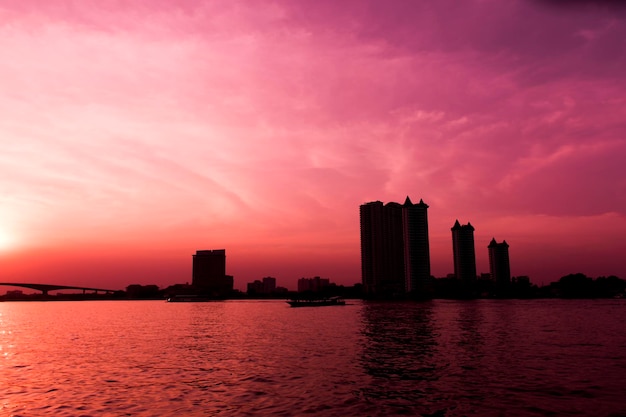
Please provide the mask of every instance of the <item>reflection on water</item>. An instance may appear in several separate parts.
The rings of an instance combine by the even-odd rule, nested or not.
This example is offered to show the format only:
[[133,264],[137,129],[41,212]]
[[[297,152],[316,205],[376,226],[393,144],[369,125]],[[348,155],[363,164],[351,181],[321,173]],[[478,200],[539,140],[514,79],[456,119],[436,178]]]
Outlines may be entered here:
[[433,303],[366,303],[362,309],[363,344],[362,365],[366,373],[372,377],[367,387],[360,388],[364,399],[376,403],[384,402],[386,406],[396,408],[397,412],[410,412],[418,404],[425,405],[438,399],[432,397],[429,388],[433,382],[439,379],[444,367],[435,359],[437,343],[433,318]]
[[364,304],[362,309],[363,349],[362,360],[363,370],[372,378],[361,389],[364,399],[375,404],[380,413],[447,416],[456,415],[624,415],[626,408],[618,399],[626,394],[620,376],[626,369],[626,338],[620,329],[626,317],[624,302],[606,301],[541,300],[525,301],[484,300],[470,301],[437,301],[424,303]]
[[476,416],[626,415],[624,379],[626,372],[626,300],[441,301],[420,303],[381,303],[354,301],[343,307],[290,309],[284,301],[242,301],[207,303],[169,303],[146,301],[104,302],[0,303],[0,415],[28,416],[125,415],[139,416],[174,415],[369,415]]

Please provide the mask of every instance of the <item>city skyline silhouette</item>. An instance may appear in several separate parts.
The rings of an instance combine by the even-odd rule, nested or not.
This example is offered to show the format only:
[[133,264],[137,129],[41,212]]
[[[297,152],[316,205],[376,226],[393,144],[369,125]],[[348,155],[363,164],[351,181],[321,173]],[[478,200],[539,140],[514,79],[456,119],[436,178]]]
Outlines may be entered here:
[[626,248],[626,175],[621,165],[626,155],[624,116],[625,77],[623,8],[592,1],[562,2],[515,0],[496,4],[474,1],[425,3],[333,2],[276,1],[268,9],[244,2],[114,3],[103,12],[100,4],[75,2],[65,7],[10,0],[0,6],[6,24],[0,27],[0,70],[5,94],[1,97],[0,154],[0,264],[8,281],[65,283],[87,287],[122,288],[129,283],[166,285],[190,279],[189,254],[204,248],[229,248],[230,272],[240,290],[253,280],[272,275],[292,288],[300,277],[323,276],[348,286],[360,280],[359,227],[353,208],[367,201],[400,201],[407,195],[422,196],[429,206],[430,270],[436,278],[453,272],[450,227],[455,219],[475,225],[476,273],[489,272],[488,253],[482,248],[494,237],[511,242],[512,276],[527,275],[540,285],[576,271],[592,276],[626,275],[621,257]]
[[[457,218],[451,228],[453,272],[439,277],[430,274],[430,248],[427,211],[429,207],[422,199],[415,205],[407,194],[404,203],[373,201],[359,206],[361,256],[361,279],[352,284],[363,288],[348,291],[349,296],[383,298],[474,298],[497,297],[512,298],[568,296],[579,298],[616,296],[624,294],[624,281],[614,274],[598,276],[596,281],[580,272],[570,272],[548,282],[539,282],[540,291],[528,275],[511,276],[509,244],[504,240],[499,244],[493,236],[487,247],[490,272],[479,272],[476,268],[475,229],[469,221],[462,225]],[[184,296],[188,294],[215,299],[237,298],[244,294],[262,296],[283,296],[295,291],[282,286],[276,288],[276,278],[267,276],[235,286],[234,276],[226,274],[226,249],[200,249],[192,255],[191,282],[170,282],[165,285],[127,283],[125,291],[52,283],[39,280],[33,283],[0,283],[0,286],[36,289],[46,297],[49,291],[70,290],[92,291],[96,295],[100,292],[113,298],[123,298],[132,286],[141,293],[150,294],[147,298],[162,298],[171,295]],[[314,278],[299,277],[296,292],[303,292],[301,284],[306,281],[322,279],[327,287],[331,279],[318,276]],[[6,296],[21,298],[22,290],[7,291]],[[586,293],[580,288],[588,288],[590,292]],[[570,289],[558,289],[559,285]],[[333,281],[333,289],[338,285]],[[319,287],[313,292],[321,292]]]
[[212,415],[410,416],[437,417],[510,415],[565,416],[581,415],[626,416],[625,391],[626,205],[626,2],[614,0],[338,0],[185,0],[165,1],[1,0],[0,5],[0,354],[0,415],[56,416],[83,415],[183,416]]

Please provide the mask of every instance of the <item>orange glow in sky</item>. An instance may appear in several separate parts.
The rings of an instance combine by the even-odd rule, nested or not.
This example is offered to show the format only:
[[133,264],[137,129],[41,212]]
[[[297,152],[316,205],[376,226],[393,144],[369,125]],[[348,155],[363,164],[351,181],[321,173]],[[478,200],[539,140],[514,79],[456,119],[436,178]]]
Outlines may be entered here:
[[509,242],[512,275],[529,275],[533,283],[548,283],[570,273],[626,276],[623,255],[626,248],[626,92],[625,9],[590,2],[567,8],[551,1],[447,2],[311,1],[182,1],[90,2],[11,0],[0,3],[0,115],[0,265],[5,281],[39,282],[121,288],[133,283],[166,285],[190,281],[191,255],[198,249],[227,249],[227,270],[240,290],[255,279],[274,275],[279,285],[294,289],[297,278],[321,276],[348,286],[360,281],[358,205],[371,201],[424,200],[429,206],[432,273],[440,278],[453,271],[450,229],[456,220],[474,224],[478,272],[488,272],[487,246],[492,237]]

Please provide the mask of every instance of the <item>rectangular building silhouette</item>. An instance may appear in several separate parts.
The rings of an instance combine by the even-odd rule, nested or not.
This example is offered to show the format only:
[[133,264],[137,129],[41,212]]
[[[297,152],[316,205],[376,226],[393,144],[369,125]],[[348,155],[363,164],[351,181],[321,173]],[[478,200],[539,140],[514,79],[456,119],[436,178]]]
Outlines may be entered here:
[[391,297],[403,295],[409,293],[420,296],[426,296],[427,285],[430,280],[430,262],[427,215],[427,206],[422,200],[416,205],[407,197],[403,205],[395,202],[384,204],[379,201],[366,203],[360,206],[360,223],[362,282],[366,296]]
[[488,247],[489,255],[489,262],[491,279],[494,281],[498,290],[505,290],[509,288],[511,283],[510,265],[509,258],[509,246],[505,240],[501,243],[496,242],[495,238],[493,238]]
[[206,295],[219,296],[226,296],[232,292],[233,288],[233,277],[226,274],[226,260],[225,249],[219,249],[217,250],[199,250],[193,255],[192,270],[192,286],[198,291]]
[[427,210],[429,206],[424,203],[421,198],[419,203],[413,205],[408,196],[407,197],[402,209],[403,215],[403,232],[404,252],[405,274],[405,283],[407,292],[414,295],[427,297],[431,295],[432,289],[431,285],[430,258],[428,224]]
[[298,281],[298,292],[310,292],[314,293],[322,291],[330,285],[330,281],[331,280],[317,276],[312,278],[300,278]]
[[454,271],[456,279],[467,285],[471,285],[475,283],[476,279],[476,264],[474,238],[474,228],[468,221],[467,225],[461,225],[457,219],[451,230],[452,232]]

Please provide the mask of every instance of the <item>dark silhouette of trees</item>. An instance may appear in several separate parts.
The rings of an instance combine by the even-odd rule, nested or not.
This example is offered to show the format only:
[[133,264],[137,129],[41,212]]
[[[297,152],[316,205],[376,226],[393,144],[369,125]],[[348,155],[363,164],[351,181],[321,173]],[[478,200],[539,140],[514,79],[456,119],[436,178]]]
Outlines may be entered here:
[[619,295],[623,295],[626,291],[626,281],[619,278],[612,275],[608,277],[598,277],[594,282],[595,286],[595,290],[597,297],[614,297]]
[[558,282],[552,284],[555,288],[558,295],[564,298],[609,298],[623,295],[626,288],[626,281],[615,276],[601,277],[594,279],[581,273],[570,274],[561,278]]
[[575,274],[570,274],[561,278],[558,282],[558,288],[560,295],[564,298],[594,298],[593,289],[593,279],[581,273],[577,273]]

